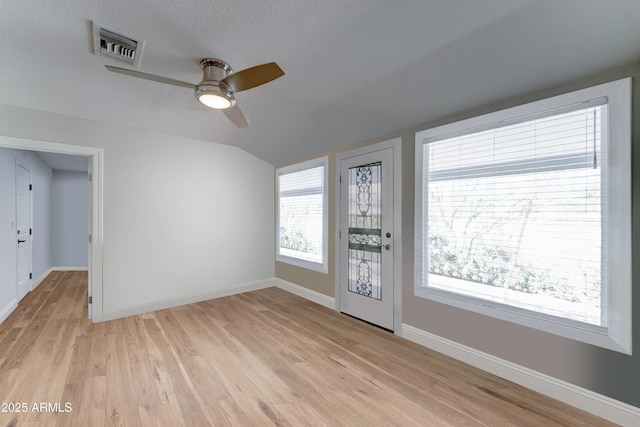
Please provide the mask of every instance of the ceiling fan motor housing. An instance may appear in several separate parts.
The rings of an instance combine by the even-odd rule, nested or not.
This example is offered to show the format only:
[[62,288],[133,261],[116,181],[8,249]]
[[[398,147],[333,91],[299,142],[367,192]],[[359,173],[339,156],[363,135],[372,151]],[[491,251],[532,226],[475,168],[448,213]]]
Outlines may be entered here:
[[211,105],[206,104],[201,97],[207,95],[221,97],[229,101],[230,105],[222,108],[229,108],[234,106],[236,102],[233,92],[229,86],[221,81],[232,72],[231,66],[225,62],[221,60],[210,58],[205,58],[200,63],[203,70],[203,79],[196,87],[194,93],[195,98],[206,105],[211,107]]
[[232,73],[232,69],[230,65],[223,61],[218,59],[208,58],[200,60],[200,64],[203,70],[203,81],[220,81]]

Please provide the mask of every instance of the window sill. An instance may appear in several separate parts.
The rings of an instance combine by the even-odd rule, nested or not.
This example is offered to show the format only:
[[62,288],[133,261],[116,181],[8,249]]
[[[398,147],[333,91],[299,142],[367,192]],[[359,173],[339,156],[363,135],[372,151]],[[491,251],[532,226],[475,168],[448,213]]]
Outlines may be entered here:
[[414,295],[433,301],[498,319],[589,344],[631,355],[631,336],[613,336],[610,329],[546,315],[490,301],[457,294],[443,290],[420,286],[415,289]]
[[326,264],[308,261],[281,255],[276,255],[276,261],[292,265],[294,266],[311,270],[325,274],[328,274],[328,268]]

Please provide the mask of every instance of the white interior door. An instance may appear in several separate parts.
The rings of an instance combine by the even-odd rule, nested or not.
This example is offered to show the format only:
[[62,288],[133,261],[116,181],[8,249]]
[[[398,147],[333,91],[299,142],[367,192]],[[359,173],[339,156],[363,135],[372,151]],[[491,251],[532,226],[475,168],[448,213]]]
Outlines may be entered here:
[[340,269],[339,273],[340,311],[366,321],[390,330],[394,329],[394,222],[393,195],[394,189],[393,148],[386,148],[377,151],[341,159],[340,164],[340,224],[339,245]]
[[16,190],[17,238],[17,300],[20,301],[27,293],[31,291],[32,281],[32,232],[31,221],[32,215],[31,174],[29,170],[18,164],[16,166],[16,180],[17,186]]

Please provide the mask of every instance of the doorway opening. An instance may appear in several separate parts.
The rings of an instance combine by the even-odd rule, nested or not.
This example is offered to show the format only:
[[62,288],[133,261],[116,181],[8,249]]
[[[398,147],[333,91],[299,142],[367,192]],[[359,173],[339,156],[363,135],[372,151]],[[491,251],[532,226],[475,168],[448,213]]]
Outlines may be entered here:
[[88,252],[87,256],[88,280],[88,316],[94,322],[102,321],[103,310],[102,301],[102,277],[103,267],[102,263],[103,225],[103,150],[99,148],[71,145],[42,141],[0,136],[0,147],[25,151],[37,152],[46,157],[45,153],[78,156],[84,157],[86,161],[89,199],[87,241]]

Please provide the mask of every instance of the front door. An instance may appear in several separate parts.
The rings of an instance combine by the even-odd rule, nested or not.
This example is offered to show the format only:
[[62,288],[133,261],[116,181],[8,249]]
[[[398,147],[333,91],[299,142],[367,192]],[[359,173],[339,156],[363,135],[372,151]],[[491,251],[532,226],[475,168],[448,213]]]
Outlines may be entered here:
[[31,172],[17,163],[16,168],[16,181],[17,185],[16,192],[17,226],[17,298],[19,302],[27,293],[31,291],[32,279],[32,239],[31,216],[32,203],[31,190]]
[[393,286],[394,250],[393,241],[394,237],[393,180],[393,148],[385,148],[380,150],[341,159],[340,164],[340,231],[339,235],[340,255],[339,288],[340,294],[339,305],[342,312],[393,331],[394,319],[394,290]]

